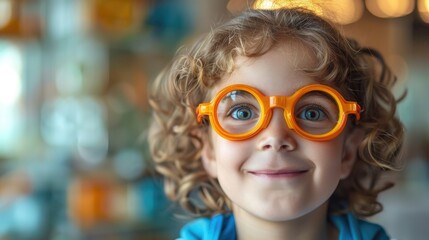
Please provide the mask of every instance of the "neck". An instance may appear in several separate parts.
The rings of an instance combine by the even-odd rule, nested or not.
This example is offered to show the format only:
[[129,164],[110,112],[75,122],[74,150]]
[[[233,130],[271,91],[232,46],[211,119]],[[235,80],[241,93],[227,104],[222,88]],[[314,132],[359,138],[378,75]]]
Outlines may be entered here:
[[319,240],[336,239],[336,235],[337,235],[335,227],[329,224],[327,220],[327,204],[325,204],[312,212],[298,218],[292,220],[282,221],[268,221],[251,214],[241,209],[234,211],[234,215],[236,223],[237,235],[239,240],[267,239],[274,240],[280,239],[284,240],[290,239],[299,240],[303,239],[308,240],[312,239]]

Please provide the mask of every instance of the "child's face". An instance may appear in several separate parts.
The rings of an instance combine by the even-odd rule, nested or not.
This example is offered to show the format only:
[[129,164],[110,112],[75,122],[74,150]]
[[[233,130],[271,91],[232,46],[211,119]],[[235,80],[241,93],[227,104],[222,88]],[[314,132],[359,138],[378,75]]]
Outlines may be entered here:
[[[211,145],[206,141],[203,153],[204,165],[211,176],[218,178],[220,185],[233,204],[233,213],[244,212],[271,221],[283,221],[295,219],[326,206],[327,201],[337,187],[339,180],[348,176],[353,164],[359,138],[353,136],[353,132],[345,130],[337,137],[328,141],[317,142],[304,139],[287,127],[281,109],[273,109],[273,115],[268,127],[252,138],[242,141],[231,141],[223,138],[211,130]],[[288,96],[294,93],[297,89],[310,84],[318,83],[316,79],[305,74],[301,69],[311,67],[313,63],[311,54],[306,48],[284,44],[271,50],[261,57],[253,58],[237,57],[236,62],[236,67],[232,74],[225,77],[213,90],[212,95],[224,87],[235,84],[245,84],[258,89],[265,95],[276,96],[280,95]]]

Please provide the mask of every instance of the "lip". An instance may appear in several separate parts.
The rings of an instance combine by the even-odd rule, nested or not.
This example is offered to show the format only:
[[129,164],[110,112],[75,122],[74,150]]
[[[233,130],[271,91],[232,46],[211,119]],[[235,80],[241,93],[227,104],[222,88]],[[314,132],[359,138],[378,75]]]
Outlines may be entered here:
[[275,178],[292,178],[300,176],[308,172],[310,170],[304,169],[287,169],[273,170],[267,169],[269,170],[251,170],[247,171],[249,174],[260,177]]

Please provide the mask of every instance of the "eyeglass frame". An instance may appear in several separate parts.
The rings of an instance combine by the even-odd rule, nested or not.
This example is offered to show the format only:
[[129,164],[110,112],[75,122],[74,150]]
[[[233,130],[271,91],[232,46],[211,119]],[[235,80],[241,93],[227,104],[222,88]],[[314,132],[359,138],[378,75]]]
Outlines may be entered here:
[[[255,136],[268,126],[272,119],[273,108],[279,108],[283,109],[283,115],[285,119],[287,127],[306,139],[314,141],[328,141],[338,136],[343,130],[347,122],[348,116],[352,114],[359,120],[362,111],[360,105],[356,102],[352,101],[348,101],[336,90],[328,85],[320,84],[313,84],[307,85],[299,89],[289,96],[267,96],[263,94],[256,88],[243,84],[234,84],[221,89],[211,101],[207,103],[201,103],[196,109],[197,121],[200,125],[203,121],[203,117],[208,115],[210,123],[217,134],[226,139],[234,141],[241,141],[249,139]],[[326,93],[334,99],[339,109],[338,120],[334,128],[328,132],[318,135],[309,133],[300,128],[295,119],[294,108],[299,99],[306,94],[313,91],[317,91]],[[233,91],[245,91],[251,94],[259,103],[261,110],[261,115],[256,125],[250,130],[245,133],[235,134],[230,133],[222,128],[219,122],[216,112],[218,106],[220,102],[226,94]]]

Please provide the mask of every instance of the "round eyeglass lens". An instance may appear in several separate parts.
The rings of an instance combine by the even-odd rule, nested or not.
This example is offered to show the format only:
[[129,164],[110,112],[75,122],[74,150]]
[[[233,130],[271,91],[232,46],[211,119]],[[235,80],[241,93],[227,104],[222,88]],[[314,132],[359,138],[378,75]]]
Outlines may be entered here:
[[329,94],[321,91],[312,91],[302,96],[296,103],[294,109],[294,114],[296,123],[300,129],[310,134],[315,135],[320,135],[325,134],[329,132],[335,128],[338,123],[339,117],[339,107],[337,103],[333,97]]
[[248,92],[243,90],[235,90],[225,94],[218,104],[216,111],[218,121],[220,126],[226,131],[231,134],[243,134],[249,132],[257,125],[260,120],[261,112],[261,107],[258,101],[255,96]]

